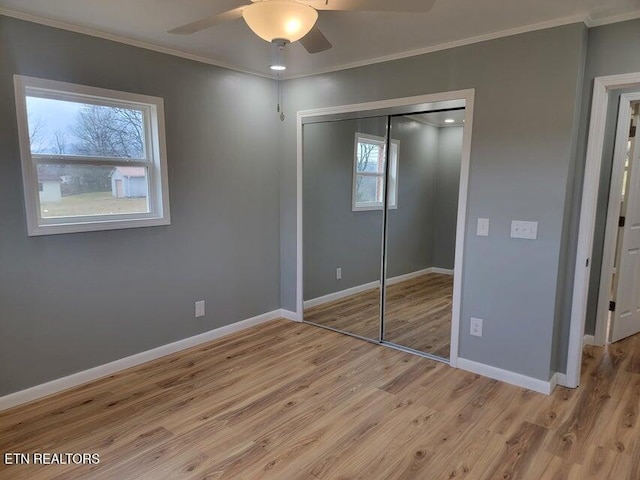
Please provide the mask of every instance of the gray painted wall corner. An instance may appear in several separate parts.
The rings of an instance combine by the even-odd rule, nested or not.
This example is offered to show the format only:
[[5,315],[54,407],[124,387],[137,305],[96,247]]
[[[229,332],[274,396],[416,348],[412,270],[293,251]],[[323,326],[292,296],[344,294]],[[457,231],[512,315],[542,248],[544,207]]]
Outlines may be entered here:
[[[104,40],[0,16],[0,219],[0,395],[4,395],[279,308],[279,185],[274,85],[273,81]],[[15,73],[161,97],[165,100],[169,179],[172,220],[171,226],[27,238],[12,78]],[[206,300],[207,316],[194,319],[194,301]],[[254,141],[246,142],[242,132],[253,135]]]

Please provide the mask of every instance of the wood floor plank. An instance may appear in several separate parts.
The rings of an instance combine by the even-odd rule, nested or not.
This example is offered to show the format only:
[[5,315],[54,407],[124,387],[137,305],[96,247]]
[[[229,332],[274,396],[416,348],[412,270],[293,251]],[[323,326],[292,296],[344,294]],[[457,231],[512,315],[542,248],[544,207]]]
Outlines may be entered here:
[[640,374],[635,373],[635,352],[640,351],[640,335],[605,348],[585,348],[581,388],[573,390],[558,387],[550,397],[452,368],[446,365],[307,325],[279,320],[196,347],[0,414],[0,452],[95,452],[101,454],[99,465],[3,465],[0,461],[0,480],[162,480],[166,479],[271,480],[422,479],[506,480],[640,480],[640,426],[637,418],[640,406]]
[[[385,307],[385,341],[444,358],[449,358],[451,327],[451,317],[453,286],[453,276],[449,275],[431,273],[388,286]],[[379,290],[375,288],[334,301],[305,309],[304,315],[305,321],[372,339],[379,339]]]

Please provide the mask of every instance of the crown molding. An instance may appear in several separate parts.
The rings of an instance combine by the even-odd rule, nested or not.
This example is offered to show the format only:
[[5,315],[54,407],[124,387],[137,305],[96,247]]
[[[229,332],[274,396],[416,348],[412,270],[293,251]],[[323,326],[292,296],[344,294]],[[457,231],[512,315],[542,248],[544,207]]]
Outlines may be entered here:
[[361,61],[348,63],[327,69],[310,73],[305,73],[297,75],[285,76],[284,79],[292,79],[324,74],[381,63],[417,56],[455,48],[521,34],[577,23],[584,23],[587,27],[588,16],[583,14],[577,15],[513,28],[496,32],[475,36],[422,48],[368,59]]
[[90,36],[116,42],[173,56],[230,70],[262,77],[275,80],[274,76],[262,72],[244,69],[198,55],[193,54],[179,50],[161,46],[124,36],[105,32],[87,27],[80,26],[64,22],[0,7],[0,15],[34,23]]
[[636,19],[640,18],[640,10],[633,11],[622,14],[606,17],[593,19],[589,17],[585,20],[585,23],[589,28],[602,26]]
[[356,62],[351,62],[325,69],[290,75],[276,75],[249,69],[244,69],[206,57],[162,46],[120,35],[108,33],[94,29],[0,7],[0,15],[99,38],[153,51],[231,70],[274,80],[286,80],[324,74],[412,57],[473,44],[545,29],[577,23],[583,23],[589,28],[611,24],[640,18],[640,10],[612,16],[594,19],[585,14],[576,15],[499,31],[398,53],[376,57]]

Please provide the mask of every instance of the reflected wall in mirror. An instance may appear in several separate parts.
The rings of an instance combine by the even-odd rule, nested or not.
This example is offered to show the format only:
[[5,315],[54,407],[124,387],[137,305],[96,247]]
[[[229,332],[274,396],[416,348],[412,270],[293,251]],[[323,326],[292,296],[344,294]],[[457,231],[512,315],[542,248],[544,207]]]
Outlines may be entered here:
[[380,337],[380,290],[383,220],[383,204],[385,192],[385,174],[387,117],[370,118],[312,123],[303,126],[303,277],[304,321],[377,341]]
[[384,317],[384,340],[403,347],[444,358],[449,358],[450,346],[454,263],[463,133],[464,108],[453,111],[436,112],[417,115],[391,117],[391,135],[400,141],[397,181],[397,206],[390,201],[387,220],[386,283]]

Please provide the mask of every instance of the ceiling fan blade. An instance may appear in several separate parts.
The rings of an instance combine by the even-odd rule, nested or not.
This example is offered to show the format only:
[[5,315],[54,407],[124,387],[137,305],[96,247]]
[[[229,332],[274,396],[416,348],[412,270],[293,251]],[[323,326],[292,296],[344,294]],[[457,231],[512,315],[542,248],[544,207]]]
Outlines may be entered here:
[[436,0],[303,0],[301,1],[319,10],[375,11],[386,12],[400,12],[419,13],[427,12],[431,10]]
[[190,23],[181,26],[168,31],[169,34],[187,35],[195,33],[225,22],[235,20],[242,17],[242,11],[246,5],[219,14],[210,17],[206,17]]
[[306,49],[308,53],[313,54],[328,50],[334,46],[330,42],[322,32],[316,25],[312,29],[307,35],[300,40],[300,42],[305,49]]

